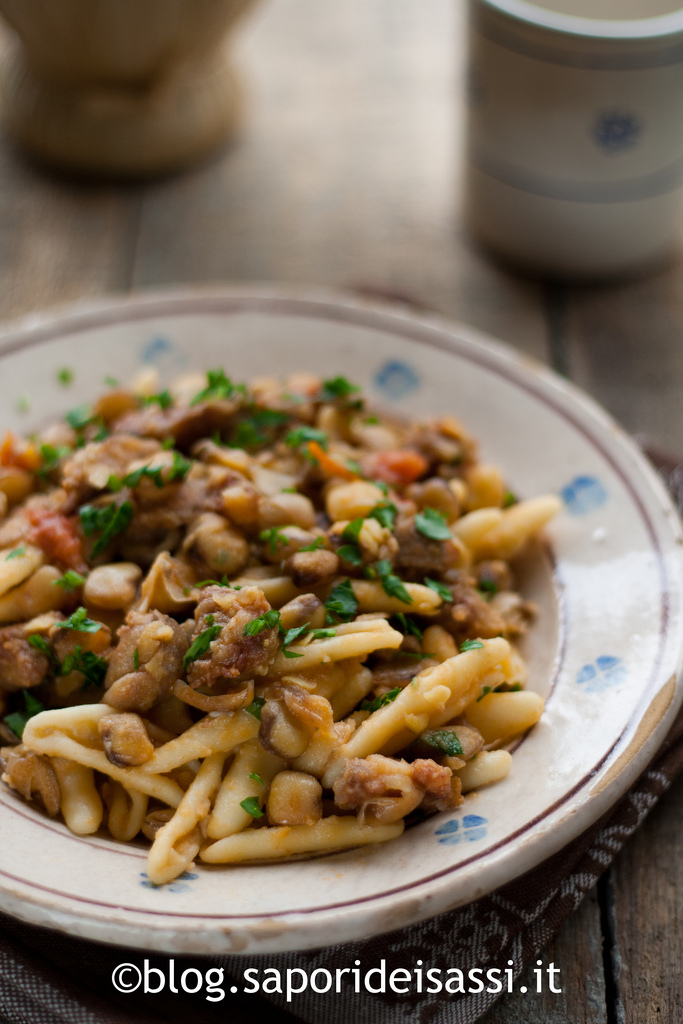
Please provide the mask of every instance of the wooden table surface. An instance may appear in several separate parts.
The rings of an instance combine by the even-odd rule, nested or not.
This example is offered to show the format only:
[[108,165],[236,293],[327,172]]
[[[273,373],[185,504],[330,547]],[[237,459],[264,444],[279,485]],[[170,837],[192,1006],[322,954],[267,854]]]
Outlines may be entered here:
[[[79,185],[47,176],[0,142],[0,318],[6,319],[82,297],[190,282],[291,281],[404,294],[426,307],[478,327],[551,364],[586,388],[628,429],[683,453],[683,343],[683,263],[679,261],[646,280],[612,287],[555,287],[512,275],[475,250],[462,229],[459,190],[463,93],[463,12],[457,0],[345,0],[337,4],[310,0],[265,0],[242,31],[236,50],[249,95],[248,120],[241,140],[207,164],[186,174],[144,186]],[[669,1024],[683,1020],[683,921],[683,859],[676,856],[683,837],[683,780],[659,804],[640,831],[544,954],[562,968],[562,996],[515,995],[502,1000],[485,1019],[486,1024]]]

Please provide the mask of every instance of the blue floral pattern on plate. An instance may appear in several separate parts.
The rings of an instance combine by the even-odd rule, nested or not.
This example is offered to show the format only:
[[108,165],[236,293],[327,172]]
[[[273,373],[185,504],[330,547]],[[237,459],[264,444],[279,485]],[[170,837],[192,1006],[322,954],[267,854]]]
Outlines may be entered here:
[[377,389],[390,399],[396,401],[405,397],[419,388],[420,384],[420,378],[417,372],[407,363],[397,360],[389,360],[375,373],[374,382]]
[[488,819],[474,814],[465,814],[462,819],[452,819],[441,826],[436,830],[435,835],[439,836],[439,843],[449,845],[456,845],[462,842],[474,842],[486,837]]
[[186,871],[167,885],[157,885],[150,880],[146,872],[141,872],[140,875],[140,886],[158,891],[178,893],[186,892],[190,891],[190,887],[187,882],[195,881],[199,876],[195,873],[188,872]]
[[579,475],[561,489],[560,495],[570,514],[574,516],[584,516],[605,504],[609,496],[607,491],[598,478],[588,475]]
[[633,146],[638,143],[642,130],[639,122],[633,114],[616,111],[606,111],[599,116],[596,122],[594,130],[594,138],[598,145],[609,153],[616,153]]
[[598,693],[623,683],[627,677],[627,670],[621,658],[615,656],[603,655],[596,658],[595,662],[583,666],[577,673],[576,681],[587,693]]

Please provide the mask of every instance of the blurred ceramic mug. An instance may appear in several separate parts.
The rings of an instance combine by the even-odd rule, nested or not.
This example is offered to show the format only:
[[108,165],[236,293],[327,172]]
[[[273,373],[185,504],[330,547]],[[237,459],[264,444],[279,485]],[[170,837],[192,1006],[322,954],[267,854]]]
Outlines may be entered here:
[[670,0],[469,0],[469,109],[465,209],[470,228],[481,241],[508,260],[547,276],[595,278],[625,274],[647,268],[673,250],[679,239],[683,217],[683,5]]

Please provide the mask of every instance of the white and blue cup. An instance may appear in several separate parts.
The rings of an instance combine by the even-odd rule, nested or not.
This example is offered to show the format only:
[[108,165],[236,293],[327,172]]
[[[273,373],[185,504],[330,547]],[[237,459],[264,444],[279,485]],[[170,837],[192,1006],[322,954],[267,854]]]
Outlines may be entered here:
[[477,238],[503,257],[544,276],[602,278],[645,270],[676,249],[683,219],[683,5],[667,0],[469,0],[469,65],[465,208],[468,224]]

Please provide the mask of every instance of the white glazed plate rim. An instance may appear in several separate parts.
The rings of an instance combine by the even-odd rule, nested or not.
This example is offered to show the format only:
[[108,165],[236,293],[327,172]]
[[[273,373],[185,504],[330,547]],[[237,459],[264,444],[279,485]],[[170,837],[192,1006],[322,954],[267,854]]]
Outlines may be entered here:
[[[192,916],[144,911],[130,913],[125,924],[107,919],[107,912],[78,908],[71,899],[59,900],[0,879],[4,910],[25,920],[99,940],[177,952],[264,952],[324,945],[333,934],[336,943],[393,929],[472,900],[526,872],[566,844],[612,806],[642,770],[663,739],[681,701],[681,683],[654,673],[640,707],[600,764],[538,822],[523,822],[524,842],[514,845],[515,835],[431,877],[359,900],[275,914]],[[228,314],[240,310],[268,311],[272,315],[301,315],[368,326],[445,350],[463,352],[490,371],[502,374],[522,388],[553,397],[554,406],[573,418],[574,425],[614,444],[639,483],[633,495],[647,493],[670,524],[670,544],[680,543],[680,527],[670,499],[653,470],[626,435],[589,398],[542,367],[470,328],[317,290],[241,286],[235,289],[176,291],[83,305],[63,314],[29,319],[0,337],[0,358],[21,348],[94,327],[177,314]],[[675,645],[676,677],[683,660],[683,642],[679,617],[672,637],[669,623],[669,641]],[[462,869],[476,863],[469,890],[463,891]]]

